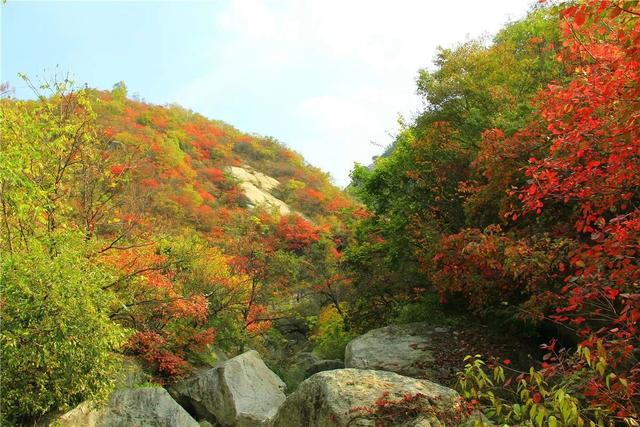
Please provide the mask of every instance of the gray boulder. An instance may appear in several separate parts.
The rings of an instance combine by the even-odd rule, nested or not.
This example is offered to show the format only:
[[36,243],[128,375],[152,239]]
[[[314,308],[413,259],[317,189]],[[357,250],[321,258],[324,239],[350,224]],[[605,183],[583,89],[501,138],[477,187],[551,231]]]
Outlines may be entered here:
[[295,426],[320,427],[377,426],[376,422],[357,407],[375,407],[375,402],[386,392],[390,393],[387,398],[394,401],[401,400],[408,394],[415,396],[419,393],[424,410],[422,414],[411,420],[407,420],[404,425],[428,427],[445,426],[455,419],[460,410],[458,394],[453,390],[426,380],[419,380],[384,371],[348,369],[319,372],[303,382],[294,393],[290,395],[280,408],[273,423],[273,427],[290,427]]
[[139,426],[162,427],[199,427],[198,422],[191,417],[178,403],[174,401],[166,390],[161,387],[150,387],[146,388],[124,389],[114,391],[105,406],[101,406],[89,401],[82,404],[58,418],[52,425],[64,427],[122,427]]
[[192,377],[181,381],[172,388],[172,394],[181,405],[197,415],[198,419],[206,419],[215,425],[247,427],[268,425],[279,407],[285,400],[284,390],[286,386],[264,363],[256,351],[251,350],[226,361],[211,369],[202,370]]
[[432,376],[432,369],[434,360],[431,348],[430,335],[434,332],[424,323],[412,323],[403,325],[394,325],[372,330],[350,341],[345,350],[345,367],[350,368],[385,370],[409,376],[428,378]]

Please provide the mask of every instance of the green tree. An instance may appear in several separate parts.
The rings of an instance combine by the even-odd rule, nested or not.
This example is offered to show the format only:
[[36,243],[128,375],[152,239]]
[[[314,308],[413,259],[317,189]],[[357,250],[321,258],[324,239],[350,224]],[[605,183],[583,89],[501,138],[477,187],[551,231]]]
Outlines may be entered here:
[[[425,100],[425,109],[412,124],[404,125],[391,147],[371,167],[357,166],[353,172],[351,190],[367,207],[371,215],[362,219],[356,227],[354,243],[347,252],[347,260],[353,271],[354,285],[362,299],[356,301],[353,313],[369,320],[362,320],[365,325],[394,312],[391,308],[412,297],[413,289],[430,287],[429,273],[441,236],[459,232],[464,226],[482,226],[503,221],[500,214],[508,184],[490,182],[485,168],[476,169],[477,155],[487,141],[483,137],[488,130],[498,128],[508,135],[520,128],[535,111],[531,102],[537,91],[553,79],[563,78],[563,70],[555,59],[558,49],[558,20],[555,8],[534,8],[525,19],[508,25],[488,44],[483,40],[474,40],[450,49],[441,49],[436,59],[434,70],[420,70],[417,82],[418,92]],[[469,201],[470,187],[479,195]]]
[[2,353],[1,388],[2,418],[4,422],[18,423],[53,410],[64,410],[86,399],[105,397],[112,387],[115,374],[120,365],[115,353],[127,337],[126,330],[111,321],[108,316],[115,301],[114,296],[101,289],[114,280],[111,272],[88,261],[86,248],[81,233],[56,233],[46,245],[33,239],[28,242],[30,250],[4,254],[0,260],[1,315],[2,327],[0,338]]

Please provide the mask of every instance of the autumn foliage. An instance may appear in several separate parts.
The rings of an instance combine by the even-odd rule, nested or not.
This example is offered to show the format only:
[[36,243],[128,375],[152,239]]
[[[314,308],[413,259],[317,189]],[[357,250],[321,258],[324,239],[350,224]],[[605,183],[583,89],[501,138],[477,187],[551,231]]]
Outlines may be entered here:
[[[307,289],[308,297],[319,299],[315,284],[325,281],[320,271],[304,270],[304,280],[295,280],[316,252],[327,255],[325,264],[337,268],[337,237],[346,235],[346,222],[356,205],[329,181],[328,177],[272,138],[247,135],[222,122],[213,121],[176,106],[160,107],[127,98],[126,85],[118,83],[111,92],[76,88],[69,80],[40,85],[24,80],[39,95],[35,101],[0,98],[0,129],[1,279],[13,280],[16,291],[0,299],[3,315],[2,345],[12,346],[14,374],[2,376],[2,416],[11,422],[29,422],[49,411],[65,409],[83,400],[108,395],[119,360],[114,353],[137,357],[158,382],[168,383],[191,371],[195,364],[212,363],[212,343],[232,354],[259,343],[272,327],[272,319],[293,315],[289,299]],[[22,259],[38,259],[38,270],[49,264],[62,266],[55,273],[56,293],[84,292],[78,296],[88,308],[72,321],[61,317],[60,334],[44,337],[28,318],[13,314],[25,310],[30,300],[28,289],[17,285],[31,281],[40,287],[43,303],[48,297],[42,284],[22,270],[10,271]],[[250,207],[239,182],[226,169],[232,165],[254,168],[278,180],[277,196],[285,197],[295,214],[281,218],[264,206]],[[30,353],[20,346],[42,339],[46,345],[68,352],[52,352],[48,369],[38,378],[34,372],[24,376],[21,366],[28,366]],[[84,344],[86,348],[73,354],[73,328],[94,324],[105,336]],[[96,363],[84,379],[65,367],[77,357],[78,365]],[[37,381],[40,387],[52,389],[51,395],[27,393],[28,383]],[[55,310],[48,310],[38,322],[56,324]],[[61,252],[68,258],[84,261],[62,263]],[[93,276],[91,293],[85,289]],[[79,392],[62,392],[76,387]]]
[[[531,393],[518,405],[504,409],[512,421],[496,415],[496,404],[488,394],[475,396],[473,404],[488,411],[499,424],[525,420],[552,425],[580,425],[589,421],[627,423],[639,417],[640,372],[638,330],[640,315],[640,207],[640,108],[640,10],[636,2],[591,0],[562,6],[538,6],[524,21],[507,26],[486,49],[469,44],[443,54],[435,73],[425,73],[418,84],[431,104],[413,125],[402,132],[386,158],[379,159],[372,171],[356,170],[357,190],[375,216],[360,223],[358,235],[367,236],[348,254],[358,276],[366,264],[361,259],[361,250],[403,266],[405,280],[413,284],[402,293],[411,296],[416,286],[436,291],[443,302],[456,302],[480,317],[509,312],[515,321],[556,326],[565,333],[543,346],[547,354],[536,368],[504,383],[515,393]],[[526,73],[513,65],[512,81],[528,81],[527,72],[537,72],[540,86],[531,92],[514,91],[506,84],[492,92],[492,104],[474,95],[473,90],[497,73],[487,58],[502,58],[503,63],[530,63]],[[453,63],[476,71],[474,86],[456,92],[457,76]],[[558,404],[578,407],[574,421],[561,419]],[[405,230],[407,252],[401,255],[393,230]],[[481,368],[471,364],[469,381],[482,381]],[[448,145],[440,140],[442,124],[447,123]],[[484,69],[471,68],[478,57],[484,57]],[[426,204],[412,194],[426,182],[421,193]]]
[[[355,166],[347,193],[333,187],[325,174],[272,138],[245,134],[230,126],[176,106],[161,107],[128,98],[124,82],[109,91],[75,89],[69,80],[39,86],[24,78],[37,95],[37,100],[0,99],[0,278],[10,283],[2,297],[2,346],[10,369],[2,371],[2,421],[30,423],[45,413],[108,394],[116,368],[114,353],[138,357],[159,382],[170,382],[209,358],[213,343],[235,353],[264,342],[276,320],[293,315],[295,305],[308,301],[316,310],[313,338],[317,351],[339,359],[353,333],[386,323],[427,294],[480,319],[500,318],[507,334],[534,330],[543,354],[522,372],[508,360],[488,362],[471,355],[459,376],[466,412],[480,410],[495,424],[568,425],[636,425],[640,414],[640,104],[640,6],[632,0],[587,0],[568,4],[537,4],[524,19],[507,24],[492,40],[472,40],[439,52],[433,69],[420,70],[416,83],[426,107],[410,124],[402,120],[394,144],[370,166]],[[279,181],[272,193],[290,206],[292,214],[282,216],[249,202],[228,166],[247,166]],[[425,410],[423,395],[382,396],[373,407],[354,408],[354,417],[381,422],[405,422]],[[48,348],[41,369],[30,369],[35,347]],[[85,328],[93,324],[101,339],[86,340]],[[43,335],[38,325],[47,325],[56,336]]]
[[548,130],[539,136],[548,140],[548,152],[540,159],[532,158],[524,174],[533,181],[519,193],[525,213],[540,213],[550,205],[559,204],[572,207],[569,219],[573,225],[579,245],[569,258],[571,273],[565,279],[566,284],[557,295],[558,300],[556,313],[549,315],[556,321],[574,325],[584,347],[594,350],[600,345],[600,353],[617,381],[605,385],[605,378],[595,375],[586,382],[583,393],[592,398],[593,405],[601,405],[621,417],[638,416],[637,396],[640,379],[640,365],[634,353],[638,347],[638,321],[640,317],[640,270],[638,262],[640,255],[640,210],[637,205],[640,195],[640,119],[637,101],[640,96],[640,23],[637,5],[593,1],[563,9],[562,30],[567,41],[563,60],[575,67],[575,76],[568,85],[552,85],[540,95],[541,117]]
[[277,226],[277,231],[287,244],[288,249],[293,250],[299,250],[319,241],[320,236],[317,229],[305,219],[299,216],[293,216],[291,217],[282,217]]

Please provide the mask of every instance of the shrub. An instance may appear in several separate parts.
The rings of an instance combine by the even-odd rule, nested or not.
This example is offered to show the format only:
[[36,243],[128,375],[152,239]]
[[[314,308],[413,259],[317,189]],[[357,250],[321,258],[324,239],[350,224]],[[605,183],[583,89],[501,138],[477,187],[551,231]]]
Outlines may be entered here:
[[50,248],[33,241],[29,243],[29,252],[4,255],[0,261],[1,308],[2,330],[0,334],[2,352],[1,389],[2,422],[19,423],[54,410],[64,410],[86,399],[105,397],[113,386],[115,373],[119,367],[119,359],[111,352],[120,346],[126,338],[125,330],[109,320],[109,309],[113,302],[112,297],[101,288],[113,280],[107,271],[90,263],[84,253],[78,249],[84,243],[65,237],[65,244]]
[[[593,355],[587,347],[581,347],[572,355],[563,350],[557,352],[550,346],[546,346],[550,351],[548,359],[558,365],[544,363],[541,369],[530,368],[528,372],[518,372],[507,368],[510,361],[505,360],[503,364],[495,363],[488,367],[479,355],[465,357],[467,363],[463,372],[459,372],[459,385],[469,411],[481,411],[486,417],[477,418],[475,425],[483,426],[488,425],[567,426],[606,426],[621,425],[638,426],[634,416],[627,416],[631,413],[632,402],[626,402],[629,411],[616,411],[614,406],[598,404],[592,397],[598,394],[606,394],[614,398],[624,398],[624,388],[628,387],[626,380],[614,374],[606,363],[607,358],[604,347],[600,343],[598,353]],[[591,380],[595,376],[601,378],[603,390],[595,391],[596,384]],[[517,374],[511,377],[505,375],[505,368]],[[577,365],[581,366],[580,370],[574,369]]]
[[417,299],[410,301],[400,303],[396,310],[392,323],[399,324],[403,324],[415,322],[426,322],[442,324],[451,320],[446,316],[436,294],[432,292],[424,292]]
[[278,377],[282,379],[286,386],[285,392],[288,394],[292,393],[298,388],[299,384],[303,382],[306,378],[306,371],[301,367],[296,365],[288,366],[282,366],[274,365],[269,367]]
[[314,352],[324,359],[343,359],[346,345],[355,336],[345,329],[344,320],[337,311],[334,306],[328,306],[321,312],[316,327],[316,331],[311,338],[315,345]]

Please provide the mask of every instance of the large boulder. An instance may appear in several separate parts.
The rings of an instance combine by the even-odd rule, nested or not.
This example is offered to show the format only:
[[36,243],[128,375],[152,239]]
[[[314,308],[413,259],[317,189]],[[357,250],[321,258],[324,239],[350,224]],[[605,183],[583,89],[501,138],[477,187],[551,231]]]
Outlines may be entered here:
[[409,376],[428,378],[432,376],[433,363],[434,359],[431,349],[431,341],[429,337],[434,332],[426,323],[413,323],[402,325],[394,325],[372,330],[350,341],[345,350],[345,367],[350,368],[385,370]]
[[391,372],[353,369],[341,369],[318,373],[301,383],[297,390],[289,396],[276,415],[273,427],[290,427],[294,426],[319,427],[374,426],[378,425],[364,408],[375,408],[378,400],[387,392],[387,399],[400,402],[407,395],[421,399],[421,406],[424,410],[412,420],[404,422],[406,426],[445,426],[459,414],[459,398],[457,393],[453,390],[426,380],[420,380],[399,375]]
[[162,427],[199,427],[199,423],[188,414],[169,394],[163,387],[147,387],[145,388],[123,389],[114,391],[105,406],[101,406],[89,401],[82,404],[58,418],[52,425],[63,427],[120,427],[139,426]]
[[286,386],[264,363],[257,352],[252,350],[228,360],[213,368],[200,371],[195,375],[176,384],[172,389],[172,393],[177,401],[200,419],[208,420],[215,425],[249,427],[267,425],[271,420],[285,399],[284,390]]

